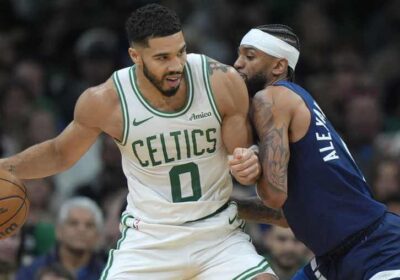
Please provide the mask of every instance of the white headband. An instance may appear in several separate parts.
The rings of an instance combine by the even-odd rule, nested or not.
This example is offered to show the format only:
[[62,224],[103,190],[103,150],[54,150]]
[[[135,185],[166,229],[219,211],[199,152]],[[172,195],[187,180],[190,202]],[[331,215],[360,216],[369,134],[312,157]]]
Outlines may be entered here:
[[294,70],[298,60],[299,56],[299,51],[295,48],[284,41],[276,37],[269,34],[258,29],[251,29],[243,38],[240,45],[247,45],[252,46],[272,56],[279,58],[283,58],[287,59],[289,66]]

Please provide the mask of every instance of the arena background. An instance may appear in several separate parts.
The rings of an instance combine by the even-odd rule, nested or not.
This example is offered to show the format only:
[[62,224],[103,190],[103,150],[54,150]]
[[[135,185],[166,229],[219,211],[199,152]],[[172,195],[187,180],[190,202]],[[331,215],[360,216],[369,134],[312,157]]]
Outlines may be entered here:
[[[300,58],[296,71],[296,81],[310,91],[343,137],[370,184],[377,199],[386,203],[391,210],[400,213],[400,39],[400,1],[315,0],[301,1],[281,0],[271,1],[233,0],[176,1],[90,0],[0,0],[0,157],[9,156],[29,146],[55,136],[71,121],[75,102],[83,90],[103,82],[116,70],[131,65],[127,52],[128,45],[124,29],[125,20],[133,10],[147,3],[156,2],[176,10],[182,21],[189,52],[200,52],[232,66],[235,59],[239,42],[244,33],[254,26],[270,23],[281,23],[291,26],[300,38]],[[61,203],[70,197],[82,195],[92,198],[103,210],[105,221],[102,240],[93,250],[104,256],[118,237],[118,218],[126,193],[126,182],[122,174],[119,152],[111,140],[106,138],[100,140],[74,168],[62,174],[47,179],[26,181],[32,206],[28,221],[15,244],[11,246],[5,241],[0,242],[0,267],[5,279],[12,279],[13,272],[22,264],[27,265],[37,256],[52,251],[55,245],[54,225],[57,211]],[[259,251],[268,256],[270,249],[265,243],[268,228],[252,224],[247,227]],[[240,195],[250,195],[255,191],[236,186],[234,191]]]

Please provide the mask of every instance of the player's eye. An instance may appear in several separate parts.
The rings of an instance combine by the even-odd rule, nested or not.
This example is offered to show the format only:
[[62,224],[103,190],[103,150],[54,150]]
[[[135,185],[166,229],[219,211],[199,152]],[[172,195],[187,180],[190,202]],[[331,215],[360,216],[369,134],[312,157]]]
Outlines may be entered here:
[[158,56],[156,59],[160,61],[164,61],[167,60],[168,57],[165,55],[161,56]]

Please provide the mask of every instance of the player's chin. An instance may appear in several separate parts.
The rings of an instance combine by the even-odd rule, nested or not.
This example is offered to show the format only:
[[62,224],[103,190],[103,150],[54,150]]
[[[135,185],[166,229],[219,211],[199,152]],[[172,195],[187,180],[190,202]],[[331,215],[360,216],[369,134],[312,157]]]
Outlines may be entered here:
[[240,76],[241,76],[244,81],[247,81],[248,80],[247,75],[241,72],[238,72]]
[[177,92],[179,88],[180,84],[176,85],[178,86],[167,86],[163,88],[163,94],[170,97],[175,95]]

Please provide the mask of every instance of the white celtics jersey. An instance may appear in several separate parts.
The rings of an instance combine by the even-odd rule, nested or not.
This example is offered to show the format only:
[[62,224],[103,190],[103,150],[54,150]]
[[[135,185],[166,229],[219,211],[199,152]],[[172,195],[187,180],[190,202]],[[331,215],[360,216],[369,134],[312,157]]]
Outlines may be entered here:
[[179,112],[161,112],[148,103],[142,95],[136,83],[135,66],[123,69],[114,73],[113,79],[118,91],[122,108],[124,124],[124,129],[122,142],[118,143],[122,156],[123,169],[127,178],[129,190],[127,212],[136,218],[148,223],[156,223],[176,225],[200,219],[212,214],[225,205],[229,198],[232,188],[232,181],[228,171],[227,153],[223,145],[221,137],[221,118],[218,112],[211,88],[208,74],[206,57],[198,54],[188,54],[184,72],[187,86],[187,102]]

